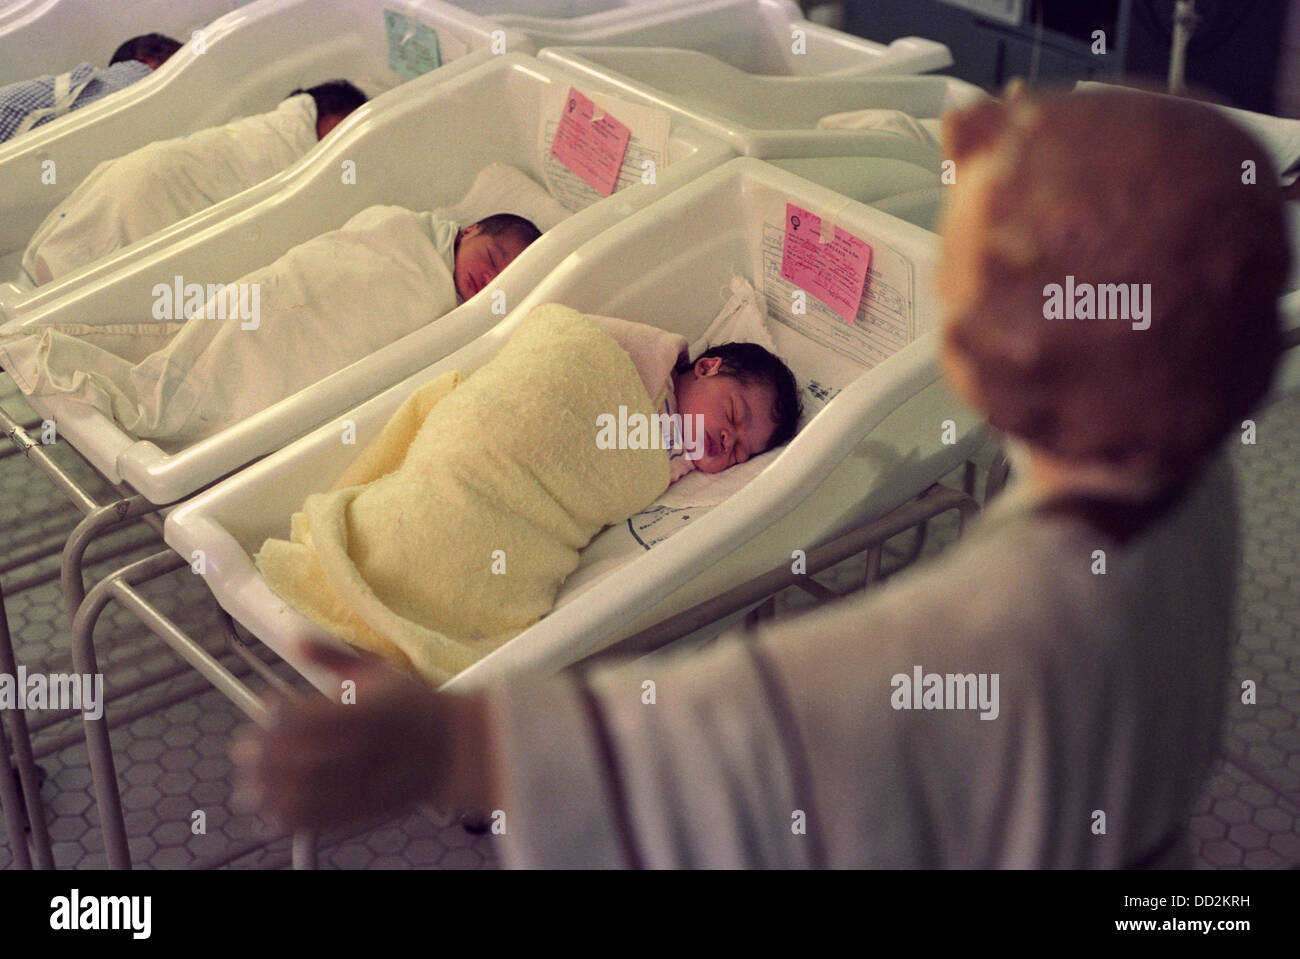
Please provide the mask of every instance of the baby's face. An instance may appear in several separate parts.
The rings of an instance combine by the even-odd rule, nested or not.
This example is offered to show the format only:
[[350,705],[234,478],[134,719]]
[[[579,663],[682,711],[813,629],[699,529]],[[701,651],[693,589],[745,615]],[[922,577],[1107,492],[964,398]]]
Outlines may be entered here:
[[511,234],[492,236],[485,233],[477,223],[463,229],[455,258],[454,277],[456,289],[462,300],[468,300],[492,282],[500,272],[528,246]]
[[776,399],[774,389],[766,384],[742,383],[738,378],[720,373],[721,358],[711,357],[698,360],[692,371],[678,376],[676,392],[678,411],[683,417],[698,414],[703,416],[704,434],[697,439],[703,446],[703,456],[695,461],[697,470],[708,473],[719,472],[766,451],[776,428],[771,412]]
[[345,115],[337,114],[328,114],[318,117],[316,128],[318,137],[318,141],[323,139],[337,126],[346,118]]

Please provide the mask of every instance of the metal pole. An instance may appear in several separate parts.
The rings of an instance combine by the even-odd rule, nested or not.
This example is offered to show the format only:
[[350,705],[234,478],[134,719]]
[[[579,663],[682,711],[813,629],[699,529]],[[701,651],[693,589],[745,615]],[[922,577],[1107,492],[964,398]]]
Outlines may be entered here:
[[[217,659],[162,614],[131,587],[140,581],[125,574],[135,567],[128,567],[112,577],[111,590],[115,599],[136,617],[255,722],[264,727],[270,722],[270,708]],[[154,561],[167,566],[162,572],[169,572],[188,565],[187,561],[170,551],[164,551],[134,566],[142,566]]]
[[132,519],[156,512],[160,507],[152,503],[139,493],[106,505],[94,507],[73,530],[64,547],[61,568],[61,577],[66,606],[70,620],[75,619],[78,608],[86,597],[83,576],[84,555],[89,544],[107,529]]
[[1003,451],[999,449],[990,465],[986,479],[983,502],[985,506],[1005,488],[1011,469],[1010,462]]
[[42,444],[37,443],[15,419],[0,408],[0,428],[20,452],[40,468],[85,516],[64,546],[61,576],[70,621],[85,596],[83,573],[85,547],[104,530],[131,519],[142,517],[161,536],[163,528],[161,519],[150,515],[167,504],[151,504],[142,494],[131,494],[126,488],[110,482],[123,498],[102,506],[89,495],[66,470],[56,463]]
[[258,657],[237,632],[233,618],[223,609],[218,609],[218,620],[229,647],[252,668],[255,673],[265,681],[272,690],[292,702],[302,702],[305,698],[285,680],[273,671],[265,661]]
[[0,713],[0,803],[4,808],[6,828],[15,865],[20,869],[28,870],[32,868],[32,864],[26,841],[26,821],[22,808],[23,798],[20,793],[15,777],[18,768],[11,763],[9,743],[5,731],[4,715]]
[[866,552],[867,561],[863,584],[863,591],[875,584],[879,580],[883,555],[883,542],[870,547]]
[[[13,721],[13,751],[21,785],[38,868],[54,869],[54,861],[40,794],[40,786],[24,709],[11,710]],[[3,589],[0,589],[0,671],[16,678],[17,666],[3,601]],[[18,815],[17,796],[4,792],[3,797],[16,859],[26,859],[25,837],[21,823],[14,831],[13,817]],[[9,744],[5,741],[3,753],[3,769],[1,773],[9,790],[13,789],[12,773],[9,761]],[[17,850],[23,846],[21,856]]]
[[312,831],[301,831],[293,834],[292,841],[292,864],[294,870],[315,870],[318,864],[317,853],[316,833]]
[[0,407],[0,429],[11,441],[21,454],[33,462],[71,499],[81,512],[87,513],[95,509],[98,505],[76,482],[69,473],[56,463],[42,445],[31,438],[24,428]]
[[[107,707],[98,719],[84,719],[83,723],[108,864],[112,869],[129,869],[131,864],[109,733]],[[138,583],[162,575],[185,563],[173,553],[160,553],[126,567],[97,584],[76,609],[72,629],[72,651],[74,668],[78,673],[94,675],[98,672],[93,640],[94,626],[113,594],[113,587],[123,578]]]
[[1183,95],[1186,89],[1185,81],[1186,51],[1199,19],[1195,11],[1195,0],[1176,0],[1175,6],[1168,78],[1168,87],[1170,94]]

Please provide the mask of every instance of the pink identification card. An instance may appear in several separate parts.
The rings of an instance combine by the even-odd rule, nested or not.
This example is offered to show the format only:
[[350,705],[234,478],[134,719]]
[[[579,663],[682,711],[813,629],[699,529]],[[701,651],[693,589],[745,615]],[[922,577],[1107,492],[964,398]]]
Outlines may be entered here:
[[594,120],[596,107],[593,101],[571,87],[549,153],[604,196],[609,197],[616,187],[623,159],[631,137],[631,130],[607,113]]
[[822,301],[848,323],[852,324],[861,303],[872,252],[870,247],[858,238],[837,227],[830,242],[821,242],[822,222],[820,218],[793,204],[787,203],[781,276]]

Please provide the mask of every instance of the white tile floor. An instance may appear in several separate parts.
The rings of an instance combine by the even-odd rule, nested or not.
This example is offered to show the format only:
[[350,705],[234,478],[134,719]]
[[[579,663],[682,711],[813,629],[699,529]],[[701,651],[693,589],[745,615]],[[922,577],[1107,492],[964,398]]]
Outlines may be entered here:
[[[1274,868],[1300,865],[1300,460],[1300,398],[1293,398],[1259,417],[1258,442],[1236,452],[1245,521],[1245,546],[1235,678],[1256,680],[1259,703],[1247,707],[1233,692],[1221,761],[1191,820],[1200,868]],[[133,860],[138,867],[167,868],[221,865],[243,868],[284,868],[291,859],[287,840],[269,836],[256,818],[229,809],[228,735],[243,719],[233,705],[190,670],[124,610],[110,606],[96,633],[101,668],[112,692],[163,672],[176,675],[112,703],[113,742]],[[324,837],[319,855],[321,868],[490,868],[498,864],[492,838],[415,814],[349,835]],[[91,869],[105,864],[80,720],[65,716],[34,734],[40,764],[48,777],[42,793],[57,867]],[[72,671],[58,580],[25,587],[26,582],[58,568],[54,559],[0,572],[18,660],[33,671]],[[0,563],[43,542],[60,541],[78,517],[56,490],[21,457],[0,458]],[[239,660],[225,649],[211,618],[216,606],[199,579],[184,569],[142,588],[145,596],[235,670]],[[139,525],[112,536],[104,545],[124,548],[129,559],[141,558],[161,548],[151,533]],[[930,555],[954,539],[953,523],[938,523],[925,550]],[[58,459],[89,481],[90,472],[67,447],[54,447]],[[0,822],[0,867],[14,867],[9,841]],[[122,564],[122,559],[91,566],[91,580]],[[196,836],[191,827],[195,812],[203,811],[207,832]],[[804,604],[798,592],[780,604],[786,612]]]

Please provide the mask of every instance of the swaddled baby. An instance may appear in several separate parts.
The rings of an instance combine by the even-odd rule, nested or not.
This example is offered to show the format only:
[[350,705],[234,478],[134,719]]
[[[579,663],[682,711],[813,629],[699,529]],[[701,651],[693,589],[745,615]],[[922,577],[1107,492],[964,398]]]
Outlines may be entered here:
[[[594,315],[590,318],[607,330],[631,358],[660,417],[651,427],[661,430],[654,438],[669,454],[672,483],[693,470],[714,473],[739,464],[767,450],[785,444],[793,435],[801,412],[797,382],[788,367],[768,350],[755,343],[728,343],[707,349],[692,362],[688,360],[686,339],[641,324]],[[618,422],[612,411],[602,424],[607,430],[616,431]],[[597,437],[608,446],[614,436]]]
[[453,275],[458,297],[462,302],[471,298],[484,288],[525,249],[541,235],[541,231],[528,219],[514,214],[500,213],[481,220],[457,231],[453,247]]
[[57,395],[92,406],[114,419],[132,435],[180,447],[215,434],[355,363],[440,317],[480,291],[540,234],[530,220],[500,213],[463,228],[451,220],[390,205],[363,209],[340,228],[309,240],[217,291],[194,284],[195,298],[165,282],[155,287],[154,318],[160,322],[92,326],[84,324],[46,325],[0,339],[0,362],[26,395]]
[[[673,478],[692,468],[714,473],[791,437],[800,413],[794,378],[779,360],[752,344],[729,344],[686,364],[680,361],[686,341],[650,326],[585,315],[553,303],[532,310],[497,354],[468,377],[447,371],[410,396],[328,492],[310,495],[291,523],[290,541],[267,539],[256,559],[267,582],[281,597],[335,635],[441,683],[549,613],[564,579],[577,568],[581,551],[606,526],[623,521],[659,498]],[[646,441],[645,423],[667,408],[691,420],[690,443],[674,451]],[[619,425],[610,443],[609,418]]]
[[364,93],[346,81],[337,80],[294,91],[272,112],[250,116],[176,138],[154,142],[119,157],[101,162],[46,218],[32,236],[22,258],[22,267],[35,285],[50,283],[258,184],[295,164],[344,118],[367,101]]

